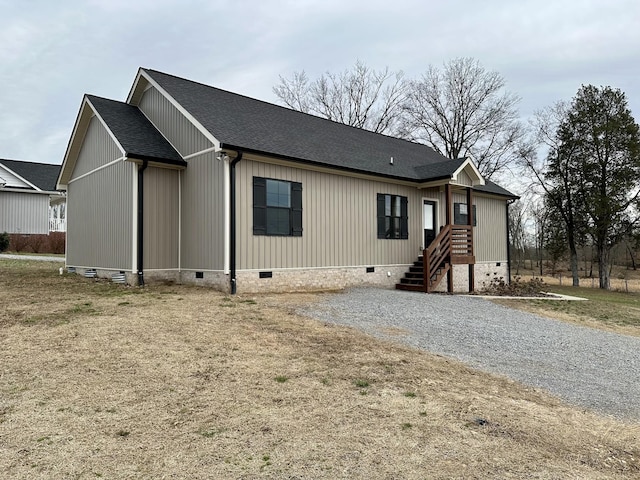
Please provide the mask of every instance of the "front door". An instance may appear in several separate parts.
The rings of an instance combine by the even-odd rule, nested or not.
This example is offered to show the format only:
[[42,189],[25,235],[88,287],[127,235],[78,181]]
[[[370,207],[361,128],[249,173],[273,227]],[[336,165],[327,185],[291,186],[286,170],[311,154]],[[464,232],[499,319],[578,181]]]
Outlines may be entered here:
[[427,249],[436,237],[437,221],[437,202],[430,200],[423,200],[423,217],[424,239],[424,248]]

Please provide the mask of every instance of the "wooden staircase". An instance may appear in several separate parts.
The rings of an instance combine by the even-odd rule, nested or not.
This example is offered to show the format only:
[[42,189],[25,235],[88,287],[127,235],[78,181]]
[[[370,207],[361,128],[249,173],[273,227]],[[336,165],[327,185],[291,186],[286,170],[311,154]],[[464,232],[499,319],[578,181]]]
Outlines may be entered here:
[[[439,234],[413,265],[396,286],[396,289],[429,293],[434,291],[449,272],[451,277],[453,264],[474,264],[472,230],[470,226],[445,225],[441,230]],[[452,292],[453,286],[453,279],[449,278],[447,290]]]
[[396,289],[401,290],[424,292],[433,291],[440,283],[450,269],[450,265],[448,262],[444,262],[439,268],[434,269],[429,277],[429,285],[428,289],[425,288],[425,284],[424,255],[420,255],[417,259],[405,274],[403,278],[401,278],[400,283],[396,284]]

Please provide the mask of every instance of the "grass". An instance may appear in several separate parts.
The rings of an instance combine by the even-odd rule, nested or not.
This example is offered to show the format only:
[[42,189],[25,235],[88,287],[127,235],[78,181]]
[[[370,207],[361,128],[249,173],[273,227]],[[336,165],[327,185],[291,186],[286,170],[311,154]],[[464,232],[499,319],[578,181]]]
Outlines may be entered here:
[[498,303],[523,310],[587,326],[636,336],[640,336],[640,294],[580,287],[562,286],[547,286],[546,291],[585,298],[589,301],[510,300],[497,300]]
[[[204,288],[160,285],[137,289],[68,275],[58,276],[57,264],[0,261],[0,470],[2,478],[23,479],[74,478],[307,478],[330,479],[361,478],[535,478],[628,479],[640,477],[640,423],[606,418],[568,405],[545,393],[473,369],[449,359],[369,337],[357,331],[312,320],[296,314],[297,306],[317,300],[313,294],[229,297]],[[274,375],[293,379],[283,386]]]

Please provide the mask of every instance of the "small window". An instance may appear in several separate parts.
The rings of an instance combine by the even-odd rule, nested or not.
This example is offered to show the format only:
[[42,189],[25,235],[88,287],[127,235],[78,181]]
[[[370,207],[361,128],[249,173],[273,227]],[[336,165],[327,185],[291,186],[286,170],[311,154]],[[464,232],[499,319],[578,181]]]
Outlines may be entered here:
[[302,236],[302,187],[301,183],[255,177],[253,177],[253,235],[294,236]]
[[387,194],[377,194],[377,238],[382,239],[408,239],[408,219],[407,206],[408,204],[407,197]]
[[[466,203],[454,203],[454,225],[468,225],[468,207]],[[476,226],[477,222],[476,209],[476,205],[473,205],[473,226]]]

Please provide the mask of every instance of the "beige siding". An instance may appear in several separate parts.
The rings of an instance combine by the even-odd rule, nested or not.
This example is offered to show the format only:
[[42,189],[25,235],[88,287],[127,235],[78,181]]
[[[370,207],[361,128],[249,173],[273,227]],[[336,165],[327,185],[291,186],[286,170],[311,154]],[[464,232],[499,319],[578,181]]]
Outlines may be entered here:
[[48,212],[50,199],[49,195],[29,193],[8,192],[0,190],[0,232],[31,234],[49,234]]
[[471,179],[469,175],[464,171],[461,171],[457,176],[457,182],[462,185],[465,185],[470,186],[473,184]]
[[[238,205],[238,269],[310,268],[331,266],[382,265],[407,264],[414,261],[421,245],[422,232],[421,201],[424,192],[412,187],[371,181],[243,160],[237,165]],[[301,182],[303,190],[303,236],[297,237],[255,236],[252,232],[252,180],[254,176]],[[377,239],[377,193],[408,196],[409,240],[395,240]]]
[[122,157],[122,152],[102,124],[98,118],[94,116],[90,121],[79,155],[77,162],[72,175],[72,179],[92,171],[118,158]]
[[213,147],[212,143],[163,96],[159,91],[154,88],[150,88],[143,94],[139,107],[156,127],[161,132],[183,157]]
[[474,229],[474,244],[475,248],[476,262],[507,262],[507,237],[506,214],[506,200],[479,196],[474,197],[474,202],[477,212],[477,225]]
[[178,269],[178,260],[179,198],[179,171],[156,168],[147,168],[144,173],[144,269]]
[[132,255],[133,190],[136,177],[135,172],[136,166],[128,162],[119,162],[73,182],[68,185],[67,200],[67,265],[131,271]]
[[202,270],[224,270],[224,163],[215,159],[215,154],[211,152],[188,160],[188,167],[181,173],[182,215],[181,264],[182,269]]

